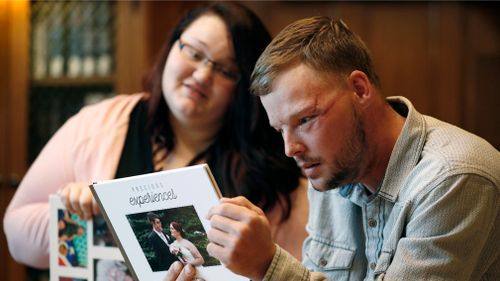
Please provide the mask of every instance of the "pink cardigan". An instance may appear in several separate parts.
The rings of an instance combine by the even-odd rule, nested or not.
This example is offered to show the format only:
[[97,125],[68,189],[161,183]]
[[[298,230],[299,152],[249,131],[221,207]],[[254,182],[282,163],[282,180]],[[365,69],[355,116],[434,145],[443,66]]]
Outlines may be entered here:
[[43,149],[24,177],[16,193],[6,211],[4,219],[4,227],[10,252],[13,258],[17,261],[38,268],[49,268],[49,213],[48,196],[71,182],[91,182],[99,180],[112,179],[115,175],[128,129],[129,116],[134,107],[145,95],[141,94],[117,96],[97,104],[85,107],[77,114],[68,120],[55,134]]

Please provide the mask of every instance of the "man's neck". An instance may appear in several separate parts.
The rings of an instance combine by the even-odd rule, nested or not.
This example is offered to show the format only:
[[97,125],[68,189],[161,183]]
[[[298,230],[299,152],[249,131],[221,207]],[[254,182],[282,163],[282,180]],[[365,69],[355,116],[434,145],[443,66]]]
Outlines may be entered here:
[[405,123],[405,118],[399,115],[388,103],[384,102],[379,104],[375,104],[373,108],[368,110],[365,119],[366,137],[368,149],[367,164],[362,172],[361,182],[365,185],[370,192],[375,193],[382,183],[394,147]]

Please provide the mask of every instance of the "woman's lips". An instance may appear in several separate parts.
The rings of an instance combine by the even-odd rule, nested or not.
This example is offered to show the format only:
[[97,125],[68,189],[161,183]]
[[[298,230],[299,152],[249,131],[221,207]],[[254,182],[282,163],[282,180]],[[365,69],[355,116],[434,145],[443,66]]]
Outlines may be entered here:
[[201,88],[197,87],[193,85],[188,84],[184,84],[188,91],[188,95],[194,98],[199,99],[205,99],[208,97]]

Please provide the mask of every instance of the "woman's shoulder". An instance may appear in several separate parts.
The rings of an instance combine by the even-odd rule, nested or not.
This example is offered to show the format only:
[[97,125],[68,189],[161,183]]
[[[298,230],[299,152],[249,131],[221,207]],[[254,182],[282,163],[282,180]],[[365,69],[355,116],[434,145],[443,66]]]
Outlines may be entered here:
[[111,130],[128,125],[130,114],[135,107],[140,101],[148,99],[148,95],[143,93],[137,93],[139,94],[125,95],[118,95],[94,104],[85,106],[75,115],[69,121],[70,126],[78,128],[77,134],[84,134],[79,137],[86,137],[84,136],[99,134],[99,132],[108,132]]
[[190,248],[191,247],[195,247],[193,243],[189,240],[185,238],[183,238],[181,243],[180,243],[182,246]]
[[137,93],[139,94],[125,95],[119,95],[109,98],[97,103],[83,107],[80,111],[76,116],[83,118],[90,118],[94,120],[113,122],[128,118],[130,113],[140,100],[147,100],[148,95],[143,93]]

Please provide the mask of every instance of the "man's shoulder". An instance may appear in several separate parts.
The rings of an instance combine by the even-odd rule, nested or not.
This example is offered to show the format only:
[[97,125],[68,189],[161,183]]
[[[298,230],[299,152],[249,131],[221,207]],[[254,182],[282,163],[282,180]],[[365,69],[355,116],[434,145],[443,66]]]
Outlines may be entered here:
[[425,116],[427,126],[426,139],[419,164],[422,167],[428,166],[428,168],[453,175],[458,174],[476,174],[484,176],[498,184],[500,172],[500,153],[492,145],[482,138],[455,126],[431,117]]
[[458,127],[425,115],[425,139],[418,160],[401,183],[398,196],[399,201],[413,200],[417,197],[424,197],[430,192],[437,194],[448,191],[451,187],[458,188],[469,188],[473,186],[479,188],[477,184],[469,184],[483,182],[482,188],[490,188],[499,189],[500,181],[500,154],[493,146],[483,139]]

